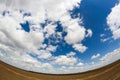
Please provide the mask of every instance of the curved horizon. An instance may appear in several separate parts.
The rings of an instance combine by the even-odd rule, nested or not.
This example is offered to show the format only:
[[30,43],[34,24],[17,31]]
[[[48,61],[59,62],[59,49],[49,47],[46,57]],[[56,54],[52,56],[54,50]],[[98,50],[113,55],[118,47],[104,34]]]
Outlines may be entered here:
[[120,4],[119,0],[115,0],[112,2],[108,2],[108,5],[104,4],[108,1],[99,1],[95,0],[91,1],[85,0],[74,0],[68,1],[60,0],[56,1],[50,0],[20,0],[16,1],[12,0],[11,1],[5,0],[1,0],[0,3],[0,56],[0,60],[15,67],[25,70],[34,72],[52,74],[70,74],[86,72],[100,68],[112,63],[120,59],[120,18],[119,14]]
[[[110,52],[114,54],[112,55],[116,57],[111,57],[109,60],[103,61],[100,62],[95,64],[96,65],[89,65],[91,64],[87,65],[89,67],[84,67],[83,65],[82,69],[78,67],[77,69],[74,69],[69,72],[65,72],[57,70],[55,71],[57,72],[52,73],[54,72],[43,72],[35,70],[32,70],[32,68],[29,69],[25,68],[27,69],[23,68],[20,64],[18,67],[18,64],[12,63],[7,60],[5,60],[1,58],[0,59],[2,61],[10,65],[23,70],[28,71],[39,73],[46,74],[57,74],[55,75],[62,74],[60,75],[65,74],[74,74],[87,72],[92,71],[98,69],[99,69],[106,66],[111,64],[119,60],[120,60],[119,56],[120,58],[120,53],[119,55],[120,51],[120,48],[119,51],[117,54],[112,52]],[[108,55],[111,53],[106,54]],[[115,54],[116,54],[116,55],[115,56]],[[28,65],[28,67],[29,67],[29,66]],[[34,68],[35,68],[35,67],[34,66]],[[87,69],[86,70],[86,68],[87,68]]]

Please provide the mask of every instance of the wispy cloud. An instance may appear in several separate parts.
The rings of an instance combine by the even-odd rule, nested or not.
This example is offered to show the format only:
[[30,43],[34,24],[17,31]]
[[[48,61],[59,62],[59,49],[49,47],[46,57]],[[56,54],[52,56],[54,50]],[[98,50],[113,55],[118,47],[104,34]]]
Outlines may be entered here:
[[100,56],[99,52],[98,54],[92,56],[91,58],[92,60],[95,59],[99,58]]

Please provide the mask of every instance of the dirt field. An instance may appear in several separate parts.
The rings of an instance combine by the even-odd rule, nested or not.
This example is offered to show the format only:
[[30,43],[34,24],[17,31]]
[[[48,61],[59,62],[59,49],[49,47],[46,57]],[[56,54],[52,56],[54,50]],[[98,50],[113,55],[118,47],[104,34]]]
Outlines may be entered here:
[[53,75],[41,74],[30,72],[25,71],[20,69],[15,68],[0,61],[0,80],[120,80],[120,60],[118,61],[116,61],[116,62],[105,67],[97,70],[86,72],[84,73],[80,73],[72,75]]

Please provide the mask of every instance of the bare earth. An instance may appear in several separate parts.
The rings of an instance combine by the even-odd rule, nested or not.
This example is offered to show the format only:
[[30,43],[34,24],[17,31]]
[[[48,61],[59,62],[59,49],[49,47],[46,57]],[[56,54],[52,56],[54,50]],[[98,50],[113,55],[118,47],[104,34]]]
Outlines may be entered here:
[[54,75],[42,74],[30,72],[25,71],[11,66],[0,61],[0,80],[120,80],[120,60],[116,61],[116,62],[105,67],[100,69],[87,72],[83,73],[81,73],[70,75]]

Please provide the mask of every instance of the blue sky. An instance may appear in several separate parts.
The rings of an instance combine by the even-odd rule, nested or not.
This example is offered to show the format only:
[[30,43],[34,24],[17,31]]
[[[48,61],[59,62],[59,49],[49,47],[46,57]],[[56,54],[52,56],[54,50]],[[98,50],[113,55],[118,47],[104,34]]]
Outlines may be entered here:
[[84,23],[83,25],[87,28],[88,28],[92,29],[93,33],[93,36],[90,38],[85,39],[83,42],[83,44],[84,44],[89,47],[87,51],[86,50],[85,54],[77,55],[80,56],[82,59],[87,60],[88,60],[87,62],[89,62],[89,61],[88,57],[90,58],[90,56],[94,55],[92,54],[100,53],[102,55],[107,54],[105,53],[115,49],[116,48],[120,47],[119,42],[120,40],[113,41],[115,40],[105,42],[101,42],[100,39],[101,39],[100,36],[102,34],[106,34],[106,37],[111,37],[112,35],[111,31],[109,30],[105,31],[105,28],[108,28],[106,21],[106,19],[108,15],[111,11],[111,8],[115,6],[118,1],[119,0],[112,0],[108,2],[107,0],[83,0],[81,3],[81,4],[80,8],[77,8],[76,10],[76,8],[72,11],[72,15],[75,15],[77,13],[79,14],[80,12],[82,19],[83,17],[83,23]]
[[[120,31],[120,21],[119,13],[118,9],[120,9],[120,4],[118,0],[109,0],[111,1],[103,0],[70,0],[72,1],[64,0],[59,0],[55,1],[51,0],[41,1],[41,2],[38,0],[29,2],[31,1],[24,0],[16,1],[13,0],[9,3],[12,5],[7,5],[8,2],[2,1],[0,1],[0,37],[1,35],[0,42],[0,60],[1,60],[9,64],[13,65],[22,69],[38,72],[54,74],[67,74],[71,73],[82,72],[98,68],[106,65],[118,59],[119,59],[120,53],[119,55],[120,49],[120,35],[119,37]],[[19,62],[20,64],[15,64]],[[95,64],[92,63],[95,62]]]
[[[111,37],[112,35],[111,31],[110,30],[106,30],[104,29],[108,29],[107,22],[106,24],[106,19],[108,15],[111,11],[111,8],[115,6],[118,1],[117,0],[113,0],[109,2],[104,0],[99,1],[95,0],[84,0],[81,2],[81,6],[72,10],[73,11],[69,11],[71,12],[71,16],[76,17],[82,17],[83,23],[84,26],[89,29],[89,28],[92,29],[93,32],[93,36],[91,38],[87,38],[82,41],[82,43],[88,47],[88,49],[83,53],[81,53],[77,51],[72,48],[72,45],[67,44],[64,40],[65,39],[59,39],[60,42],[56,43],[53,41],[57,39],[57,36],[51,36],[50,38],[46,39],[44,43],[50,44],[47,42],[50,41],[51,41],[51,44],[59,46],[58,47],[58,49],[54,52],[51,53],[55,56],[64,55],[67,53],[72,52],[72,51],[78,53],[75,55],[84,61],[84,62],[88,62],[88,64],[91,60],[91,56],[95,54],[100,53],[101,55],[105,55],[106,53],[111,51],[119,47],[120,47],[119,41],[120,41],[120,40],[113,40],[112,39],[108,41],[104,42],[101,42],[100,38],[101,39],[100,35],[102,34],[106,34],[105,38]],[[60,26],[62,26],[59,21],[57,22],[54,23],[57,24],[58,28],[57,26],[56,33],[57,31],[59,32],[63,32],[63,36],[68,33],[64,32],[63,28]],[[30,26],[26,23],[27,24],[22,26],[24,26],[23,30],[24,29],[28,31],[28,27],[26,26]],[[51,21],[47,20],[45,20],[47,21],[43,24],[46,25]],[[81,14],[81,16],[76,16],[79,14]],[[107,2],[107,6],[106,4]]]

